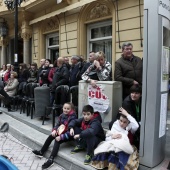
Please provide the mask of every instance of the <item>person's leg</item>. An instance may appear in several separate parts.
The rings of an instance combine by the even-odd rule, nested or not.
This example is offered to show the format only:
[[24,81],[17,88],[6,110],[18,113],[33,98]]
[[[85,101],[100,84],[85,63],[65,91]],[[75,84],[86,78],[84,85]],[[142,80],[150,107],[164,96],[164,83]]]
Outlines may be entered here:
[[[86,141],[83,141],[85,140],[78,138],[80,139],[76,139],[75,141],[76,143],[76,147],[73,149],[71,151],[72,154],[76,153],[80,151],[85,150],[85,145]],[[74,135],[82,133],[80,132],[83,130],[78,127],[75,127],[74,130]]]
[[56,138],[51,135],[49,135],[49,136],[46,140],[42,148],[41,147],[41,152],[44,154],[47,150],[51,143],[51,142]]
[[65,140],[57,141],[55,140],[53,147],[53,149],[49,158],[42,166],[42,169],[46,169],[51,167],[52,165],[53,167],[54,161],[55,156],[56,157],[59,150],[60,144],[65,143],[63,142],[67,142],[73,139],[67,139],[69,140]]
[[84,163],[85,165],[90,163],[94,154],[94,150],[101,141],[98,137],[94,136],[92,137],[84,139],[86,140],[87,148],[87,153],[85,157]]
[[51,142],[56,138],[51,135],[49,135],[49,136],[46,140],[44,144],[41,149],[42,150],[37,151],[39,150],[33,150],[32,152],[38,157],[42,158],[44,153],[46,152],[48,148],[51,143]]
[[94,136],[93,137],[87,138],[86,137],[87,150],[87,154],[90,155],[94,153],[94,150],[101,141],[98,137]]
[[10,98],[8,94],[5,92],[3,87],[0,87],[0,94],[4,97],[3,100],[5,104],[6,108],[8,108],[8,111],[12,111],[11,108],[10,102]]

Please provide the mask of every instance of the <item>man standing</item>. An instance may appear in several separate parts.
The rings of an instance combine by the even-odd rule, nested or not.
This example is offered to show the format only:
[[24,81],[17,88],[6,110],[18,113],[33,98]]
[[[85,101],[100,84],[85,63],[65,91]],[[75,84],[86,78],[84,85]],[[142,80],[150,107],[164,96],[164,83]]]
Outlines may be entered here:
[[122,48],[122,54],[121,58],[116,61],[115,64],[115,70],[114,75],[115,81],[121,81],[123,86],[123,99],[130,94],[130,89],[132,85],[136,85],[137,84],[142,85],[142,62],[141,58],[138,57],[133,55],[133,46],[131,43],[127,42],[128,43],[123,43]]
[[90,65],[92,65],[95,59],[96,59],[95,52],[91,51],[89,54],[89,62],[85,63],[82,69],[80,75],[81,73],[81,77],[82,76],[84,72],[88,69]]

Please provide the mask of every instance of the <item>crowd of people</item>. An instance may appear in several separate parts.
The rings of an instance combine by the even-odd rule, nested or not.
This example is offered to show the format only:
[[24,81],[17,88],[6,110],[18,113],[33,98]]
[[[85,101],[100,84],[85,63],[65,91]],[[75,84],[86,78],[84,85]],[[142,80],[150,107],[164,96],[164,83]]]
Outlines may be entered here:
[[[28,83],[37,83],[41,86],[48,86],[50,89],[50,103],[53,105],[56,88],[61,85],[67,85],[70,87],[77,86],[80,80],[84,80],[92,85],[94,88],[97,87],[97,81],[121,81],[123,86],[123,97],[122,95],[123,102],[118,112],[117,120],[112,120],[109,125],[109,131],[105,134],[101,124],[102,120],[99,112],[94,112],[93,106],[85,105],[82,110],[83,118],[78,118],[72,103],[65,103],[63,106],[63,113],[59,116],[57,124],[50,135],[45,142],[41,150],[34,150],[33,153],[41,158],[53,140],[55,141],[52,152],[49,158],[42,166],[43,169],[46,169],[53,165],[53,162],[58,152],[60,144],[72,140],[76,140],[77,146],[70,153],[75,153],[86,149],[87,153],[85,157],[84,164],[90,164],[97,169],[102,169],[107,167],[111,169],[114,166],[120,169],[125,166],[130,167],[131,155],[136,156],[135,162],[132,169],[136,170],[139,164],[139,159],[136,154],[139,149],[141,116],[142,77],[142,58],[133,55],[133,46],[130,42],[122,44],[122,55],[115,63],[114,80],[112,76],[112,65],[107,60],[107,56],[101,51],[89,53],[89,61],[85,62],[82,56],[75,55],[71,56],[71,66],[68,57],[60,57],[52,63],[50,59],[41,59],[39,69],[36,63],[28,64],[19,64],[19,70],[17,73],[12,64],[3,65],[0,74],[1,80],[0,89],[0,93],[5,99],[8,111],[12,111],[10,104],[10,96],[18,94],[24,97],[25,93],[25,88]],[[102,150],[103,146],[107,146],[108,150]],[[115,148],[109,147],[114,144]],[[126,157],[126,161],[122,158]]]

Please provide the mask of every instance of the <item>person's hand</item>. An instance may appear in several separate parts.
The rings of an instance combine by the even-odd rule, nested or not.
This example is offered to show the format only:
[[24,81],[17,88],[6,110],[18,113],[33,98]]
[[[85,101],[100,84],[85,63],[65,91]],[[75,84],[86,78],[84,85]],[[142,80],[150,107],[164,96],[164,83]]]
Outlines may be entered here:
[[60,136],[58,136],[54,139],[56,139],[56,141],[60,141],[61,140]]
[[123,107],[120,107],[119,109],[119,113],[120,113],[127,117],[129,114]]
[[113,134],[112,137],[112,139],[119,139],[123,136],[120,134]]
[[97,84],[97,80],[90,80],[90,85],[91,83],[92,87],[96,88],[97,87],[96,82]]
[[100,63],[96,60],[95,59],[93,64],[96,66],[97,69],[101,68]]
[[138,82],[134,80],[133,82],[133,86],[134,85],[140,84]]
[[55,130],[50,134],[54,137],[57,135],[57,131]]
[[70,130],[70,135],[73,136],[74,136],[74,129],[72,127]]
[[74,139],[76,139],[80,138],[80,135],[78,134],[74,136]]

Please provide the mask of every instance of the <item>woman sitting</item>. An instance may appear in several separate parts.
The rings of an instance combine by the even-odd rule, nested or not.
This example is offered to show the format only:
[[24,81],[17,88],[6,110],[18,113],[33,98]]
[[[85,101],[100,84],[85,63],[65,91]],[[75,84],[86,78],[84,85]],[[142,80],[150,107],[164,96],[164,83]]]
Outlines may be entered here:
[[17,91],[17,87],[19,83],[17,79],[16,80],[17,74],[16,72],[11,72],[10,77],[7,82],[6,86],[4,87],[4,91],[6,91],[6,93],[10,96],[14,96],[15,95]]
[[111,73],[112,69],[112,67],[110,63],[106,61],[106,58],[104,52],[100,51],[96,53],[95,52],[95,56],[96,60],[94,60],[93,64],[89,66],[89,67],[84,73],[82,76],[82,79],[87,81],[89,83],[94,87],[96,87],[96,83],[98,80],[101,81],[111,81],[112,79]]

